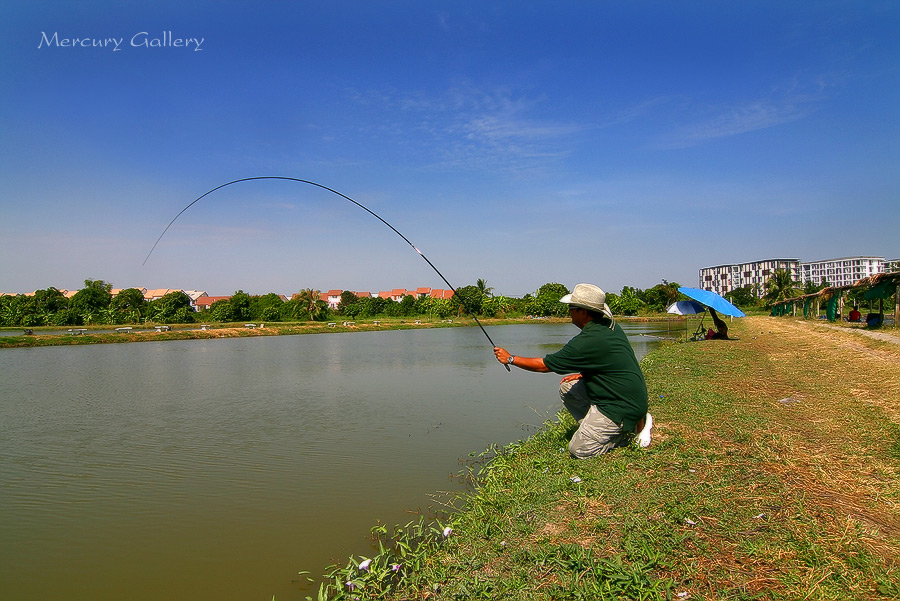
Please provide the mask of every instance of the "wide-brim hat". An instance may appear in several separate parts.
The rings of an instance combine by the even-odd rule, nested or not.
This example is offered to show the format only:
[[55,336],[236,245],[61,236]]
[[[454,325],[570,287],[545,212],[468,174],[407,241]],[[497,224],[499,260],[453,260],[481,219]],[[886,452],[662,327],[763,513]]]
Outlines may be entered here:
[[613,320],[613,315],[609,307],[606,303],[606,295],[604,291],[595,285],[584,283],[579,283],[575,287],[572,293],[564,296],[559,300],[562,303],[582,308],[604,314]]

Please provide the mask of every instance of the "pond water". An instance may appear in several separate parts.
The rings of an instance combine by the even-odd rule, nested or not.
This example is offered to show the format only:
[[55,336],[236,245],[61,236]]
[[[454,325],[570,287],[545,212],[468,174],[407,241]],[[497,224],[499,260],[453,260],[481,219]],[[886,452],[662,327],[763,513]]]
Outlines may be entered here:
[[[319,575],[325,566],[370,552],[367,535],[372,525],[406,523],[436,503],[436,494],[463,486],[454,476],[471,453],[528,436],[562,407],[556,392],[558,376],[503,370],[478,328],[435,329],[0,350],[0,588],[3,599],[80,600],[191,600],[303,599],[307,593],[298,584],[300,569]],[[537,324],[488,328],[494,341],[520,355],[542,356],[562,345],[578,331],[571,325]],[[623,324],[641,357],[666,333],[666,324]]]

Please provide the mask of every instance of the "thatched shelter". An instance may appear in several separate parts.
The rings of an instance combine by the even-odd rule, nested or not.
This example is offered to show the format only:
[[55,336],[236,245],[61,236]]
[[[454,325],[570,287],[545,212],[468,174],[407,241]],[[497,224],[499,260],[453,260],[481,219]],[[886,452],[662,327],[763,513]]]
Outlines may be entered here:
[[900,272],[876,274],[859,280],[853,284],[839,287],[828,287],[815,293],[803,295],[776,302],[772,307],[772,316],[797,315],[800,311],[804,318],[819,318],[824,303],[826,318],[830,321],[838,321],[843,314],[845,292],[856,289],[865,289],[864,298],[872,303],[878,301],[878,312],[870,312],[867,321],[868,325],[880,325],[884,317],[885,300],[889,300],[888,309],[893,308],[893,327],[900,327]]

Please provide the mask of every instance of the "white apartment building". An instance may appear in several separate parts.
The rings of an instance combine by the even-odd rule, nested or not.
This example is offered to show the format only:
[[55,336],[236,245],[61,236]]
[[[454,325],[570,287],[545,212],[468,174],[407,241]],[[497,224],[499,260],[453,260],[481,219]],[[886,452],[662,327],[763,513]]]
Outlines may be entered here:
[[795,281],[803,284],[809,281],[819,285],[824,278],[830,286],[847,286],[874,274],[900,270],[900,260],[885,261],[884,257],[855,256],[809,262],[802,262],[798,259],[770,259],[745,263],[701,268],[699,272],[700,288],[715,292],[723,296],[728,292],[748,285],[753,286],[757,296],[762,296],[765,292],[765,283],[777,268],[790,271]]
[[885,272],[885,257],[856,256],[801,263],[799,281],[805,283],[809,281],[819,285],[823,279],[831,286],[837,287],[851,285],[863,278]]
[[778,268],[789,272],[798,280],[800,260],[792,258],[778,258],[743,263],[701,268],[699,272],[699,288],[715,292],[722,296],[731,291],[746,286],[753,286],[757,296],[762,296],[765,291],[765,283]]

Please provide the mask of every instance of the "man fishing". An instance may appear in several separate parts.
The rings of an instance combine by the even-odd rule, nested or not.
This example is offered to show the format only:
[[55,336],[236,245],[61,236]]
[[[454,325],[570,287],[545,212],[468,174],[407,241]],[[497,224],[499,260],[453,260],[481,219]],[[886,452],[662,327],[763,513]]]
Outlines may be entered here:
[[639,431],[637,439],[640,446],[649,446],[652,417],[648,412],[647,389],[639,364],[623,330],[615,321],[603,290],[591,284],[581,283],[559,301],[568,305],[571,320],[581,331],[561,349],[542,358],[514,356],[501,347],[493,347],[499,362],[533,372],[566,374],[560,384],[560,395],[565,407],[580,425],[568,444],[572,457],[585,458],[605,453],[630,441],[630,434]]

